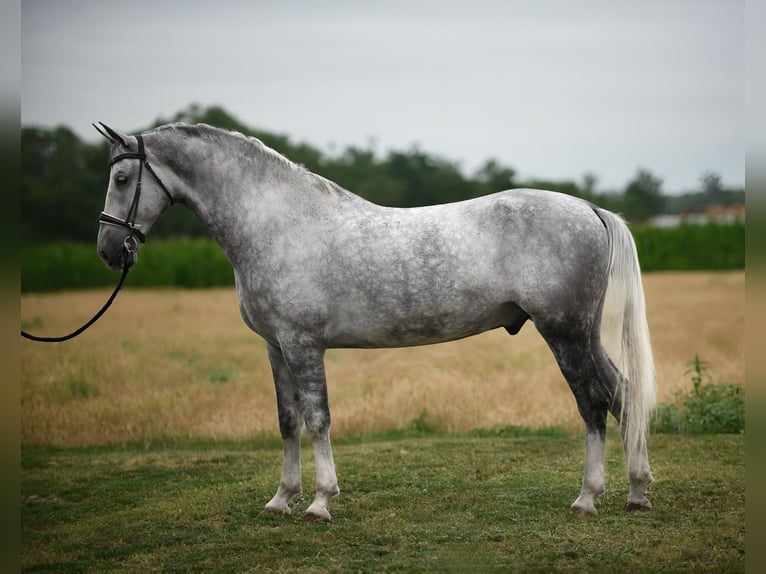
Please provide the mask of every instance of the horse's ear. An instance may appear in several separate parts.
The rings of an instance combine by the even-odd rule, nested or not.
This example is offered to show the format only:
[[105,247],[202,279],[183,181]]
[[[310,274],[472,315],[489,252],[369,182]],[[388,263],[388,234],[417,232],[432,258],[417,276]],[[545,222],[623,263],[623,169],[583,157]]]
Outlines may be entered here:
[[101,135],[111,143],[116,143],[114,139],[113,139],[103,130],[96,124],[92,122],[92,125],[99,133]]
[[117,132],[102,122],[98,122],[103,130],[99,128],[96,124],[93,124],[97,131],[112,143],[119,143],[123,146],[127,146],[125,139],[122,135]]

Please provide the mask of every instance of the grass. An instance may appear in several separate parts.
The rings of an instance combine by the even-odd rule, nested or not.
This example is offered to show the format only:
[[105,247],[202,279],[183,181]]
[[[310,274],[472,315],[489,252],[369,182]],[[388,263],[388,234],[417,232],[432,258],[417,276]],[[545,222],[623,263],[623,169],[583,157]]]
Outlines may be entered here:
[[[309,448],[304,448],[304,494],[293,516],[275,519],[260,514],[278,484],[281,452],[271,376],[262,342],[242,325],[233,290],[143,290],[128,286],[102,321],[77,340],[55,346],[21,341],[22,431],[22,562],[24,571],[215,572],[466,572],[744,572],[745,500],[744,435],[652,435],[648,447],[656,481],[650,488],[653,511],[628,514],[622,511],[628,487],[615,427],[610,425],[606,459],[607,491],[598,500],[599,517],[582,519],[567,510],[579,491],[583,461],[582,425],[572,398],[544,342],[530,324],[515,338],[498,330],[466,340],[420,348],[367,351],[333,349],[326,354],[337,470],[342,493],[331,507],[332,524],[303,524],[299,516],[311,501],[314,465]],[[689,389],[688,358],[703,356],[715,380],[744,386],[744,272],[647,274],[644,278],[661,402],[672,401]],[[44,334],[59,334],[91,315],[109,293],[99,290],[23,296],[21,320]]]
[[[22,394],[22,439],[25,444],[70,446],[181,438],[249,439],[255,437],[278,436],[274,390],[263,342],[242,324],[234,289],[190,290],[144,290],[126,286],[106,316],[82,336],[66,343],[51,346],[22,340],[20,355]],[[529,428],[553,427],[576,432],[583,428],[573,398],[548,348],[530,322],[515,338],[500,330],[448,344],[402,349],[360,350],[329,350],[326,359],[334,437],[367,435],[407,428],[414,419],[440,432],[470,432],[477,428],[496,429],[512,425]],[[644,280],[658,376],[659,400],[668,404],[689,390],[688,360],[698,354],[707,361],[716,382],[745,385],[744,348],[744,272],[646,274]],[[37,323],[36,334],[55,334],[71,330],[101,305],[108,292],[99,290],[26,295],[22,299],[22,323]]]
[[281,451],[276,444],[253,441],[180,441],[173,445],[122,445],[82,448],[24,447],[22,454],[22,563],[24,571],[215,572],[540,572],[563,571],[614,572],[744,572],[744,437],[733,435],[709,436],[653,436],[649,445],[656,480],[649,492],[656,508],[649,512],[625,513],[622,509],[627,493],[622,454],[611,428],[606,458],[607,490],[598,501],[599,517],[582,519],[567,511],[580,486],[583,444],[581,436],[527,432],[523,438],[418,433],[336,442],[335,455],[342,492],[331,507],[334,521],[328,524],[301,523],[300,514],[310,503],[314,463],[304,448],[304,493],[291,517],[264,517],[260,510],[276,489]]

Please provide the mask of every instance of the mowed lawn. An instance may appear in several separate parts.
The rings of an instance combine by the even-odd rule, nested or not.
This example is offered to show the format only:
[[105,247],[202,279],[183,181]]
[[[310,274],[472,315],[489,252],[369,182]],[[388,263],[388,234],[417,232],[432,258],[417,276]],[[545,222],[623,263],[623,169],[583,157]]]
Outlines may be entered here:
[[[414,571],[495,572],[739,572],[744,571],[745,505],[744,436],[652,435],[648,446],[656,480],[649,490],[654,510],[628,514],[622,510],[628,487],[616,426],[611,424],[607,446],[607,490],[598,501],[599,516],[585,519],[567,511],[580,487],[584,443],[574,402],[545,344],[530,323],[514,338],[499,330],[451,344],[395,350],[330,350],[327,363],[340,494],[331,507],[331,524],[302,524],[299,516],[311,501],[314,469],[309,447],[303,450],[304,493],[291,517],[264,517],[260,512],[277,487],[281,457],[272,384],[263,342],[241,325],[234,291],[133,290],[128,286],[104,319],[78,340],[54,346],[22,342],[22,564],[25,571],[342,572]],[[708,363],[715,381],[744,384],[744,273],[647,274],[645,284],[662,402],[690,388],[687,362],[697,354]],[[31,330],[55,335],[75,327],[100,306],[108,291],[23,296],[22,323]]]
[[598,501],[599,516],[584,518],[567,510],[578,491],[582,470],[582,437],[573,435],[485,436],[443,435],[337,442],[334,451],[342,492],[331,506],[332,523],[302,523],[300,516],[312,499],[313,470],[310,449],[304,449],[304,494],[289,517],[268,517],[260,511],[277,486],[281,448],[252,441],[193,443],[147,448],[143,446],[69,448],[27,447],[22,454],[22,562],[24,571],[68,572],[578,572],[715,573],[745,571],[745,486],[744,437],[740,435],[699,436],[657,435],[649,443],[655,479],[649,493],[655,507],[650,512],[623,512],[628,487],[618,437],[610,432],[606,460],[607,490]]

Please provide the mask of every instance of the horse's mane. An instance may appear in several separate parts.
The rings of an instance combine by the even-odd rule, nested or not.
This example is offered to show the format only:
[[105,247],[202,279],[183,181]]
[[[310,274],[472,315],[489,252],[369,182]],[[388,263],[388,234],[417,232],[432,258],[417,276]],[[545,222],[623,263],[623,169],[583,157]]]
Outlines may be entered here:
[[153,131],[160,132],[168,130],[174,130],[179,132],[184,136],[211,142],[230,145],[232,142],[238,145],[247,147],[247,155],[255,156],[267,166],[298,176],[307,176],[319,183],[322,190],[329,193],[346,195],[350,193],[332,181],[310,171],[302,165],[296,163],[264,143],[256,137],[246,135],[240,132],[221,128],[202,123],[196,124],[188,124],[180,122],[160,126]]

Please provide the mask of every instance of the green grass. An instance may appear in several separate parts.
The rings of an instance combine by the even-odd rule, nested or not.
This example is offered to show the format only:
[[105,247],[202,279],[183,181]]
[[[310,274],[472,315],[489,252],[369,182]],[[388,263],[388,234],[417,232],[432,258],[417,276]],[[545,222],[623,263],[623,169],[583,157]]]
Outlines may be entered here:
[[412,428],[400,435],[336,441],[334,453],[342,492],[331,507],[334,521],[328,524],[301,523],[300,516],[312,499],[313,463],[309,448],[304,449],[304,493],[291,517],[265,517],[260,512],[277,487],[281,450],[275,441],[201,441],[75,448],[25,447],[22,452],[22,562],[24,571],[225,572],[269,571],[334,572],[483,572],[739,572],[744,571],[744,437],[740,435],[656,435],[649,440],[655,479],[649,493],[655,508],[650,512],[625,513],[622,509],[627,493],[622,454],[614,431],[611,427],[606,458],[607,490],[598,501],[599,517],[582,519],[567,510],[579,490],[582,468],[583,438],[552,432],[507,432],[453,436]]

